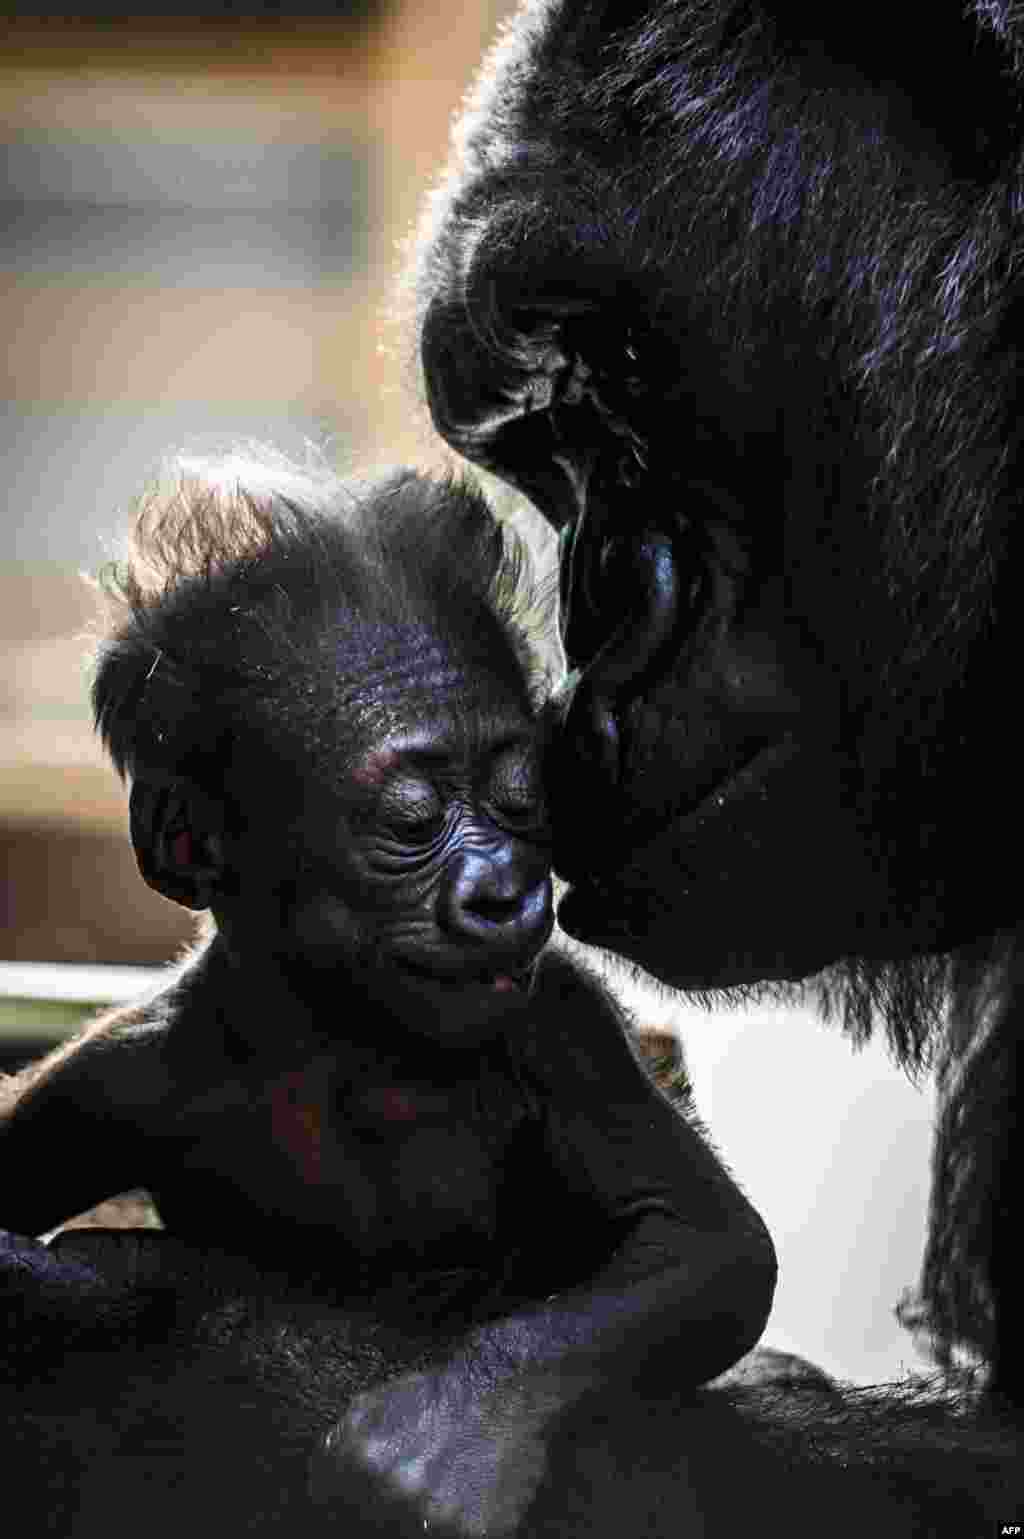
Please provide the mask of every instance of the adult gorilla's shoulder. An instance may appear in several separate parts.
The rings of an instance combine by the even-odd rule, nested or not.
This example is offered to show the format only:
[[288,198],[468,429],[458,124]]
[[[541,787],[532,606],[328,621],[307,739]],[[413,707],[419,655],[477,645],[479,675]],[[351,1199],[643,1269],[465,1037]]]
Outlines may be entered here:
[[[1016,1063],[1020,840],[1013,714],[1022,628],[1016,585],[1020,523],[1024,16],[1009,0],[945,0],[928,8],[926,27],[894,27],[889,6],[813,7],[787,0],[688,0],[595,4],[527,4],[494,55],[463,123],[451,175],[432,206],[420,272],[421,343],[427,399],[439,430],[459,451],[520,487],[562,531],[563,630],[573,672],[561,702],[551,766],[558,869],[571,885],[558,916],[570,933],[633,958],[669,983],[702,988],[819,977],[855,1032],[866,1032],[879,1005],[902,1053],[926,1055],[952,990],[962,1016],[951,1058]],[[945,1140],[961,1167],[935,1197],[959,1205],[951,1230],[974,1236],[952,1268],[981,1277],[982,1315],[1013,1273],[995,1254],[1006,1226],[1008,1124],[989,1093],[979,1139]],[[963,1072],[945,1076],[950,1127],[963,1123]]]

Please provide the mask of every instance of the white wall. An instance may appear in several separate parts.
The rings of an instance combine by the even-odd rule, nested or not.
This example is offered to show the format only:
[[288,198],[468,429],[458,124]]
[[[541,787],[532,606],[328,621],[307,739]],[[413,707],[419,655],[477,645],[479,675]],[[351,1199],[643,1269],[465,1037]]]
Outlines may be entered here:
[[812,1009],[757,1008],[710,1011],[642,994],[627,983],[621,990],[641,1021],[673,1025],[683,1039],[699,1110],[724,1158],[769,1225],[780,1257],[780,1281],[764,1344],[802,1354],[837,1376],[867,1384],[929,1367],[892,1311],[903,1288],[917,1282],[925,1235],[935,1091],[926,1078],[918,1089],[891,1060],[880,1038],[857,1052],[835,1026],[825,1026]]

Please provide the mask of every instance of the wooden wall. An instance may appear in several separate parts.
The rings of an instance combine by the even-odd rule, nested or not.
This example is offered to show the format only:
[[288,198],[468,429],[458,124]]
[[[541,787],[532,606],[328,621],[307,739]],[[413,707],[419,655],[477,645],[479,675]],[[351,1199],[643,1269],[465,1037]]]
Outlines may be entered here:
[[312,437],[345,466],[440,458],[414,402],[392,300],[402,241],[413,227],[425,187],[444,161],[450,117],[506,7],[492,0],[435,8],[407,0],[336,17],[237,16],[90,23],[78,16],[8,22],[0,78],[0,326],[5,339],[0,379],[0,451],[5,466],[0,554],[0,958],[151,961],[169,955],[189,929],[188,919],[141,886],[126,850],[125,795],[93,741],[87,708],[86,631],[96,611],[78,569],[94,570],[115,552],[128,504],[162,453],[181,444],[242,437],[269,439],[292,451]]

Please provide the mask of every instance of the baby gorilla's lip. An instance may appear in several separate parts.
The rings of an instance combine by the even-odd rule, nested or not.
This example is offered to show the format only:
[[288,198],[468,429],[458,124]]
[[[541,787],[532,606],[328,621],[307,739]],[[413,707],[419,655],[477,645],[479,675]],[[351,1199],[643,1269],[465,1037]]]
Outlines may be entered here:
[[494,976],[491,987],[498,992],[505,992],[526,988],[528,981],[522,976],[501,973]]
[[489,992],[498,993],[528,992],[532,981],[534,964],[516,969],[498,968],[449,970],[442,968],[431,968],[422,963],[414,962],[403,957],[395,957],[395,961],[406,972],[418,980],[455,992],[471,989],[483,989]]

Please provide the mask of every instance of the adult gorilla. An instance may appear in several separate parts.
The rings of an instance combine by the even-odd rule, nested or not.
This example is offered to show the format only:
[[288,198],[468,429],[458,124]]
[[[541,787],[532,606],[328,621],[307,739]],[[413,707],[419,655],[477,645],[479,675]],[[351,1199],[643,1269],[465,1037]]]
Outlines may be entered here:
[[572,885],[558,916],[569,933],[632,958],[672,985],[704,990],[818,978],[825,1000],[862,1037],[880,1007],[900,1055],[918,1061],[933,1048],[950,986],[960,1006],[943,1047],[943,1112],[925,1293],[940,1338],[965,1340],[994,1360],[996,1386],[1017,1399],[1024,1393],[1024,1350],[1013,1314],[1009,1158],[1019,1037],[1014,928],[1021,914],[1016,756],[1000,723],[1014,694],[1022,627],[1015,591],[1020,501],[1024,16],[1009,0],[945,0],[928,9],[927,35],[891,27],[886,5],[812,7],[795,0],[538,0],[519,15],[493,57],[461,128],[454,171],[434,202],[420,277],[423,362],[429,403],[438,429],[462,453],[520,487],[562,532],[563,629],[571,669],[553,758],[557,867]]

